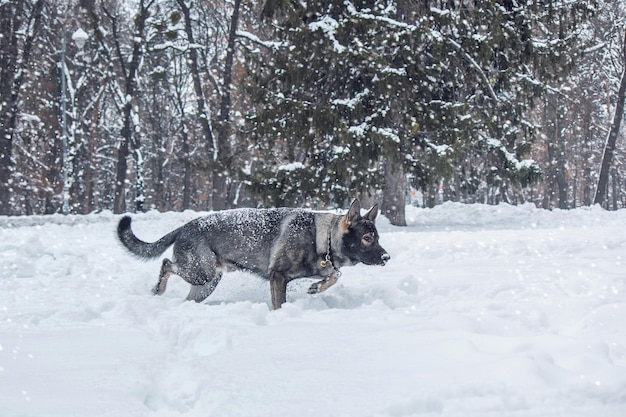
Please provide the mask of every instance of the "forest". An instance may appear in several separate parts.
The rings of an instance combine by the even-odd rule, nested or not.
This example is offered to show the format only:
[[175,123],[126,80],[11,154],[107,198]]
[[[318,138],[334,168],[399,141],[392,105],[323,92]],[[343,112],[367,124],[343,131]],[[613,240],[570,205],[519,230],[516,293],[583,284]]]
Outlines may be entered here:
[[626,0],[426,0],[340,1],[268,0],[257,2],[235,0],[0,0],[0,215],[145,211],[219,210],[238,207],[294,206],[321,209],[344,207],[356,196],[369,205],[376,200],[392,224],[403,225],[405,204],[432,207],[442,202],[532,204],[547,209],[566,209],[597,204],[611,211],[626,207],[626,152],[621,124],[626,93]]

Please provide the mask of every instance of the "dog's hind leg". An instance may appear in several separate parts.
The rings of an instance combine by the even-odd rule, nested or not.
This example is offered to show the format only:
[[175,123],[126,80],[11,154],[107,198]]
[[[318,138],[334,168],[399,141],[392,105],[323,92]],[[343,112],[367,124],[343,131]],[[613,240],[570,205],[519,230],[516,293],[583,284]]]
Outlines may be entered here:
[[152,291],[154,295],[161,295],[165,292],[169,276],[176,273],[176,266],[167,258],[163,260],[163,261],[159,276],[158,281]]
[[212,280],[202,285],[191,285],[190,291],[186,299],[190,301],[201,302],[205,300],[215,289],[219,283],[222,277],[222,273],[218,272]]
[[270,287],[271,291],[272,305],[274,310],[280,309],[282,305],[286,302],[286,292],[288,280],[281,274],[274,272],[270,272]]

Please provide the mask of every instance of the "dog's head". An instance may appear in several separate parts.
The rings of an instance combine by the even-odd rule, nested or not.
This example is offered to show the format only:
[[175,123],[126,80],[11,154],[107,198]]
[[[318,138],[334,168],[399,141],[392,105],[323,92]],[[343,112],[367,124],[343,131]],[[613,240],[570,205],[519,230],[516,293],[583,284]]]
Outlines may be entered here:
[[361,217],[360,212],[361,207],[359,202],[356,198],[352,203],[347,213],[341,218],[339,227],[342,233],[342,254],[347,257],[355,264],[361,262],[368,265],[385,265],[391,256],[379,245],[379,236],[375,224],[375,220],[378,214],[378,206],[375,204],[368,212]]

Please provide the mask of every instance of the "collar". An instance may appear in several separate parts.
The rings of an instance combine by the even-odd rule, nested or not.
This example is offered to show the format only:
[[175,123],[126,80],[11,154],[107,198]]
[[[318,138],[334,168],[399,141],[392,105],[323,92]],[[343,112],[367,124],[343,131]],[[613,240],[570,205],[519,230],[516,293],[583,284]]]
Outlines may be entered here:
[[340,218],[340,217],[334,219],[331,223],[328,229],[327,234],[327,240],[326,253],[324,258],[320,262],[320,266],[323,268],[331,267],[334,269],[336,277],[339,277],[341,274],[338,267],[333,264],[332,259],[331,240],[332,242],[332,231],[335,226]]

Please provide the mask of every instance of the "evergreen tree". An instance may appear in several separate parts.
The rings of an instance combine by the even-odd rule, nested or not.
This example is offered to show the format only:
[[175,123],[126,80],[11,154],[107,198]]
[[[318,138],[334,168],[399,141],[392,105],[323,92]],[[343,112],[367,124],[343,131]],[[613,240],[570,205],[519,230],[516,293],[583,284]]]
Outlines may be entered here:
[[[559,67],[550,72],[550,60],[566,51],[573,41],[568,39],[570,26],[591,11],[590,5],[554,5],[551,1],[518,3],[506,1],[444,2],[358,1],[317,1],[274,11],[273,36],[279,43],[254,67],[257,80],[252,93],[257,106],[251,119],[259,150],[272,150],[252,179],[254,185],[267,197],[270,204],[293,204],[309,198],[342,204],[349,194],[403,183],[396,181],[381,182],[391,170],[411,174],[415,184],[435,201],[434,191],[442,179],[454,179],[453,198],[474,193],[478,184],[485,183],[494,190],[493,202],[510,200],[509,190],[526,186],[540,177],[540,171],[535,162],[527,158],[534,136],[534,126],[525,119],[526,113],[543,91],[543,80],[564,70],[570,64],[559,62]],[[569,17],[556,28],[546,24],[562,14]],[[283,169],[288,162],[307,169]],[[539,28],[546,31],[540,41],[534,36]],[[397,195],[401,190],[384,195]]]

